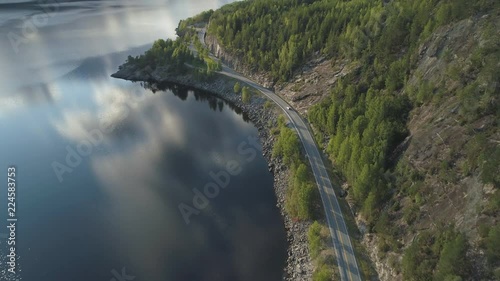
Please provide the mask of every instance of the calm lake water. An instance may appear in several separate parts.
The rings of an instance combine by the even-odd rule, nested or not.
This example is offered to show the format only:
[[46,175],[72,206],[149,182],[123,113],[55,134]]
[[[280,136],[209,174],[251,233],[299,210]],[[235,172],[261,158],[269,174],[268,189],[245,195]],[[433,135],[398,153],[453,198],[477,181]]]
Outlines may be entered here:
[[[115,0],[109,1],[8,1],[0,3],[0,144],[0,280],[54,281],[73,280],[113,281],[132,280],[154,281],[239,280],[280,280],[285,260],[285,234],[272,186],[272,179],[258,145],[255,149],[248,140],[257,137],[257,130],[237,109],[205,93],[177,87],[153,92],[140,84],[109,78],[127,56],[141,54],[157,38],[174,38],[178,21],[207,9],[216,8],[231,1],[180,0],[130,1]],[[17,168],[16,233],[17,274],[8,273],[6,264],[7,244],[7,169],[11,164]],[[226,186],[211,194],[200,211],[193,206],[194,189],[214,191],[216,186]],[[186,222],[178,207],[195,211]]]

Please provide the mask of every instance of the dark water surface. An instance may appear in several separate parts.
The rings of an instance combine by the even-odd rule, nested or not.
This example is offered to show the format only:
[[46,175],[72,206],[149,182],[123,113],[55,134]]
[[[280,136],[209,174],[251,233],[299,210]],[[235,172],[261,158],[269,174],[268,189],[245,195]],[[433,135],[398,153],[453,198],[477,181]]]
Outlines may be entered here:
[[[11,1],[0,3],[0,181],[0,280],[56,281],[111,280],[175,281],[182,280],[280,280],[285,258],[285,235],[272,187],[272,177],[258,147],[251,146],[258,132],[241,113],[222,101],[201,92],[180,88],[153,92],[137,84],[108,77],[128,55],[142,53],[155,38],[174,37],[174,30],[179,20],[210,8],[216,8],[231,1]],[[17,273],[13,275],[6,271],[7,200],[6,179],[9,164],[17,167],[16,237]],[[201,210],[193,206],[193,196],[206,188],[211,198],[195,200]],[[179,209],[193,211],[188,224]]]

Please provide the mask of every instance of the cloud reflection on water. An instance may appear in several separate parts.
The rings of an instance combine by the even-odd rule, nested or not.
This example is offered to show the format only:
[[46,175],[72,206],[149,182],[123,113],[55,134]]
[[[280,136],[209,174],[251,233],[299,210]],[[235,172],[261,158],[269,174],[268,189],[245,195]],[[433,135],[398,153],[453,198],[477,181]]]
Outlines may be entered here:
[[[256,129],[233,111],[241,111],[212,97],[182,89],[172,89],[174,93],[145,91],[140,85],[108,78],[130,52],[139,52],[157,38],[174,37],[173,30],[180,19],[231,1],[127,1],[112,0],[108,1],[61,1],[60,11],[25,44],[21,46],[20,53],[14,54],[8,40],[0,40],[0,116],[3,127],[20,145],[2,151],[31,175],[24,179],[25,217],[29,231],[21,233],[25,245],[31,245],[31,252],[25,251],[26,276],[43,280],[61,280],[61,276],[75,280],[84,280],[83,276],[69,276],[65,272],[85,272],[82,264],[107,267],[110,262],[123,263],[114,265],[117,269],[127,265],[127,272],[143,280],[277,280],[281,271],[284,234],[271,187],[272,180],[262,157],[243,167],[245,172],[231,180],[231,186],[187,228],[177,208],[179,202],[189,202],[193,196],[191,188],[201,187],[209,181],[208,171],[221,169],[228,160],[245,161],[235,152],[238,144],[249,135],[256,135]],[[85,138],[88,131],[99,127],[102,122],[116,126],[81,164],[61,186],[49,172],[51,162],[64,160],[65,145],[74,145]],[[19,31],[22,15],[33,15],[42,11],[27,6],[5,9],[0,3],[0,37],[11,31]],[[110,268],[89,273],[92,280],[101,275],[108,276]],[[144,93],[143,99],[132,99],[136,93]],[[59,259],[56,267],[51,269],[53,257]],[[23,116],[22,122],[10,117]],[[56,228],[61,236],[53,235]]]
[[[225,202],[226,206],[212,206],[205,210],[208,221],[202,218],[189,226],[189,231],[185,231],[186,226],[177,209],[178,203],[188,201],[192,197],[191,188],[204,186],[208,179],[208,169],[222,169],[227,161],[234,160],[244,164],[244,157],[235,152],[238,143],[226,128],[243,127],[254,133],[254,128],[230,110],[220,110],[219,100],[199,93],[189,93],[177,89],[177,99],[170,92],[149,92],[137,102],[128,102],[132,89],[111,88],[107,85],[94,86],[94,99],[100,115],[107,115],[115,109],[125,106],[129,106],[129,116],[114,120],[121,123],[110,135],[106,135],[105,144],[111,147],[120,147],[119,152],[99,153],[91,157],[91,167],[109,201],[109,206],[105,213],[113,214],[113,220],[120,226],[121,240],[115,250],[128,257],[136,267],[135,275],[141,275],[148,280],[155,280],[167,270],[173,270],[167,275],[177,277],[187,275],[185,271],[178,272],[162,265],[172,259],[186,259],[188,264],[198,261],[209,264],[200,265],[200,273],[208,280],[252,280],[261,274],[264,281],[267,271],[255,272],[255,268],[266,267],[263,256],[268,256],[269,242],[281,234],[279,226],[271,227],[256,220],[256,216],[245,206]],[[98,119],[95,115],[72,112],[64,115],[63,121],[54,125],[63,136],[76,142],[85,135],[85,131],[97,125]],[[253,163],[252,168],[245,166],[246,176],[239,181],[254,181],[258,174]],[[206,115],[209,111],[226,116],[215,119]],[[238,190],[239,180],[229,187]],[[264,208],[263,216],[268,214],[269,205]],[[220,243],[225,243],[224,250],[220,252]],[[186,110],[186,102],[193,108]],[[175,258],[165,253],[175,253]],[[248,239],[252,242],[241,244]],[[212,130],[205,130],[208,125]],[[122,128],[129,128],[123,133]],[[131,88],[139,85],[134,83]],[[158,221],[166,222],[159,225]]]
[[47,22],[35,27],[35,32],[29,32],[29,37],[26,43],[22,43],[19,47],[19,53],[16,54],[8,37],[9,32],[22,36],[23,32],[23,26],[35,16],[44,13],[43,9],[38,8],[37,1],[32,1],[30,5],[24,4],[11,4],[9,10],[4,7],[11,2],[2,4],[4,8],[0,9],[0,18],[9,20],[0,21],[0,60],[2,64],[0,68],[0,96],[17,94],[19,88],[27,84],[47,83],[54,80],[75,68],[86,58],[105,55],[128,50],[140,46],[151,43],[158,38],[175,38],[175,29],[179,20],[207,9],[217,7],[233,1],[164,1],[160,0],[144,1],[124,1],[120,0],[100,1],[77,1],[65,2],[58,0],[57,12],[52,16],[48,18]]

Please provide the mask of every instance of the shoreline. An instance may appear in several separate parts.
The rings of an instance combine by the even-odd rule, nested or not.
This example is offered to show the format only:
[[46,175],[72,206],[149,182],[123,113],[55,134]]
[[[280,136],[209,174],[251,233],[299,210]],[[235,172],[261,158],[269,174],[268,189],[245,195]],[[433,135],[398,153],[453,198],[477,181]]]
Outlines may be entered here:
[[287,215],[285,208],[285,199],[288,186],[289,170],[283,164],[281,160],[271,157],[275,138],[271,133],[271,129],[277,125],[278,114],[273,110],[265,109],[264,105],[267,98],[259,96],[253,96],[248,103],[244,103],[241,98],[241,94],[235,94],[233,90],[234,82],[229,78],[217,73],[208,81],[202,81],[196,78],[191,74],[173,75],[160,68],[153,71],[149,68],[141,69],[126,65],[111,77],[136,82],[145,82],[153,84],[161,84],[170,83],[205,91],[227,102],[231,103],[243,111],[258,130],[259,139],[262,146],[262,153],[268,165],[268,169],[273,175],[274,182],[273,187],[277,200],[276,205],[279,209],[283,220],[286,233],[287,249],[286,263],[283,269],[283,280],[292,281],[304,281],[312,279],[313,267],[309,254],[307,234],[311,222],[303,221],[297,221]]

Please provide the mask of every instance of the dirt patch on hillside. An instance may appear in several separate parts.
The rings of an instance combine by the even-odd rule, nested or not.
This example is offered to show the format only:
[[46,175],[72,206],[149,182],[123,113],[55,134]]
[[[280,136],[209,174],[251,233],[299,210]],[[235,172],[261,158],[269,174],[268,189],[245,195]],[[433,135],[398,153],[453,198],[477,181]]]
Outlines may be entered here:
[[356,69],[357,64],[348,63],[348,61],[334,61],[326,59],[321,56],[311,60],[294,73],[294,77],[290,79],[290,82],[279,84],[275,86],[276,93],[282,96],[299,112],[305,117],[309,108],[313,105],[317,104],[326,97],[330,92],[331,87],[336,83],[338,79],[346,75]]

